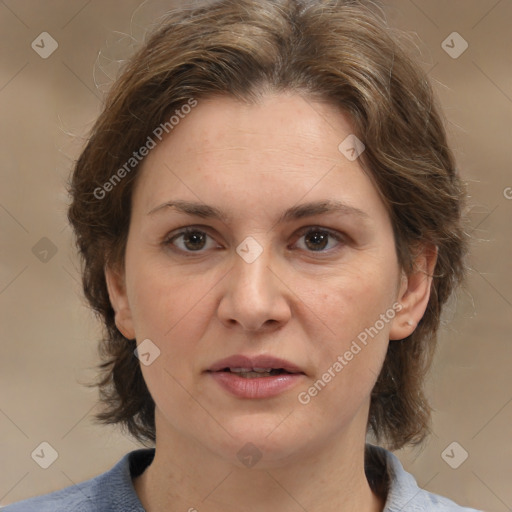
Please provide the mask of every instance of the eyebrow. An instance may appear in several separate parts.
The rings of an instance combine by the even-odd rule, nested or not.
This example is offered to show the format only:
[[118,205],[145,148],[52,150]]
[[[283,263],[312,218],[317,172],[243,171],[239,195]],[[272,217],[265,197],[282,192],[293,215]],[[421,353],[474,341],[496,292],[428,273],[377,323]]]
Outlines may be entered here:
[[[320,214],[329,214],[336,213],[348,216],[355,216],[362,220],[366,220],[370,217],[365,211],[336,200],[319,201],[310,202],[294,206],[283,212],[279,218],[278,223],[309,217]],[[217,219],[225,223],[229,221],[229,216],[221,210],[217,208],[203,203],[180,200],[174,200],[162,204],[149,211],[147,215],[152,215],[158,212],[162,212],[168,209],[172,209],[182,213],[203,218]]]

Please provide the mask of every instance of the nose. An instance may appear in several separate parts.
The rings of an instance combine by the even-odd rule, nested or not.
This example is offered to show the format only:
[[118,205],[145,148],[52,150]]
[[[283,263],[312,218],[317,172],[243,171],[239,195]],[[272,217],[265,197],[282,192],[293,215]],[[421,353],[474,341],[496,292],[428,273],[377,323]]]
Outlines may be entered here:
[[272,256],[270,249],[264,248],[263,252],[251,263],[236,254],[234,265],[224,281],[223,295],[218,307],[218,317],[225,326],[231,328],[237,326],[247,331],[266,331],[282,327],[291,318],[290,298],[291,294],[279,273],[275,260]]

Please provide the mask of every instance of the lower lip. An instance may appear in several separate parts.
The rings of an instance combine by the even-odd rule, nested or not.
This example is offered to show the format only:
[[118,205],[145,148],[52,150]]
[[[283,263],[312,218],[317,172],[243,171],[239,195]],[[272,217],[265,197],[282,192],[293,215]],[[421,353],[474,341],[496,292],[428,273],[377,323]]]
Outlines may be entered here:
[[296,385],[304,375],[302,374],[283,374],[272,376],[249,378],[245,378],[229,372],[208,372],[209,375],[223,388],[235,396],[242,398],[268,398],[278,395]]

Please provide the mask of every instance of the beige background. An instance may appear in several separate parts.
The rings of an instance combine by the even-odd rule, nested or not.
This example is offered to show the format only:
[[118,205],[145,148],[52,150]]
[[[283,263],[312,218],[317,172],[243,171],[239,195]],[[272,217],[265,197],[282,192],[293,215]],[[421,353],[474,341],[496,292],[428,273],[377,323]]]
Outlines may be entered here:
[[[0,204],[1,246],[0,287],[1,334],[0,375],[0,504],[4,504],[76,483],[106,470],[136,445],[115,430],[97,426],[90,419],[95,410],[96,392],[81,385],[93,377],[99,329],[81,296],[71,235],[65,216],[67,198],[65,185],[69,170],[101,105],[102,94],[130,46],[129,33],[140,39],[149,20],[161,13],[163,2],[117,1],[7,0],[0,2],[0,109],[1,113],[0,152],[1,174]],[[440,347],[428,386],[434,407],[434,434],[421,450],[403,450],[397,454],[423,487],[474,507],[497,512],[512,510],[511,462],[512,454],[511,435],[512,413],[510,319],[512,315],[511,230],[512,198],[511,149],[512,91],[512,0],[396,0],[384,3],[390,23],[414,34],[426,69],[433,80],[448,119],[448,129],[463,176],[468,180],[472,200],[469,216],[474,243],[471,261],[472,271],[466,287],[451,304],[441,336]],[[44,440],[58,451],[58,459],[46,471],[35,463],[30,454]],[[42,31],[50,33],[59,47],[48,59],[42,59],[30,46]],[[455,30],[469,43],[469,48],[455,60],[443,50],[441,43]],[[455,440],[470,456],[458,469],[452,469],[440,455]],[[461,448],[454,449],[452,461],[461,457]]]

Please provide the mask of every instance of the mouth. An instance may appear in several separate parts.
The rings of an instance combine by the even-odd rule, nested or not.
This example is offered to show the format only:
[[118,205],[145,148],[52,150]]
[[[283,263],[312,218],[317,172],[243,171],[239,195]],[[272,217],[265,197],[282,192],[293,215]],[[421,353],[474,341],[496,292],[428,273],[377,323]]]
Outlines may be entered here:
[[217,362],[205,371],[221,389],[238,398],[247,399],[263,399],[277,396],[302,382],[306,374],[296,365],[288,361],[271,356],[259,355],[251,357],[239,355],[235,355]]
[[249,379],[271,377],[286,374],[291,375],[297,373],[303,373],[301,372],[290,372],[283,368],[262,368],[258,367],[250,368],[233,368],[227,367],[219,371],[221,372],[230,373],[240,377]]
[[271,376],[301,374],[305,374],[300,367],[286,360],[267,355],[246,356],[242,355],[234,355],[216,362],[206,372],[220,372],[231,373],[244,378],[262,378]]

